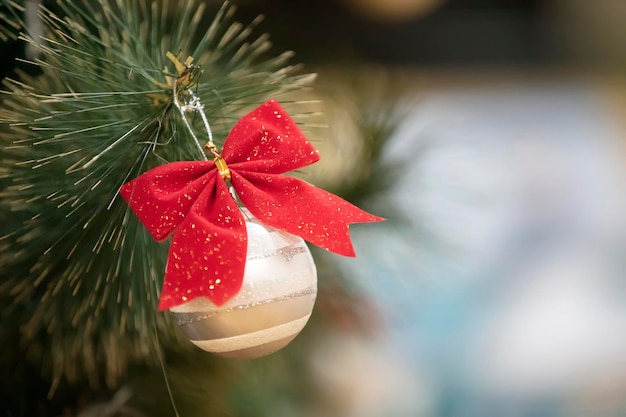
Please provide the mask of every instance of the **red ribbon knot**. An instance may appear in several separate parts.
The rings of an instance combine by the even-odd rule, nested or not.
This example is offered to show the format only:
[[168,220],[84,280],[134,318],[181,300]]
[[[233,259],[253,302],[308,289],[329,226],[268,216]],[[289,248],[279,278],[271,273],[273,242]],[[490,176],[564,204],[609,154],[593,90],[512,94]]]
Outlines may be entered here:
[[244,206],[263,223],[293,234],[330,251],[345,256],[355,256],[349,233],[349,224],[382,221],[383,219],[366,212],[335,195],[313,186],[302,180],[281,174],[318,162],[320,156],[291,118],[275,100],[269,100],[242,118],[234,127],[227,137],[221,154],[214,153],[215,161],[184,161],[168,163],[148,171],[120,187],[120,193],[153,237],[159,242],[173,236],[158,310],[165,310],[204,295],[219,306],[235,295],[241,287],[246,261],[247,235],[243,216],[224,181],[229,180]]

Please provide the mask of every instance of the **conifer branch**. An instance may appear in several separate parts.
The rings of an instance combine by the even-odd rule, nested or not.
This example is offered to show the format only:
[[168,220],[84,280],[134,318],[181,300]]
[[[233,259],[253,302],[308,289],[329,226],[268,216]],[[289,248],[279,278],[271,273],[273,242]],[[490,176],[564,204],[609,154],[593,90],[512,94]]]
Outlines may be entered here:
[[[167,79],[177,75],[166,55],[168,51],[192,56],[203,71],[197,85],[197,95],[201,97],[217,139],[223,139],[239,114],[266,99],[309,84],[313,76],[295,76],[296,67],[288,65],[290,53],[266,58],[271,43],[265,35],[251,40],[252,28],[233,21],[234,8],[224,3],[205,31],[207,14],[203,4],[193,0],[177,2],[173,17],[167,1],[160,3],[143,0],[57,0],[59,14],[42,7],[39,12],[47,33],[39,40],[22,31],[19,36],[42,56],[28,63],[38,68],[39,75],[5,80],[0,111],[0,144],[3,154],[0,164],[0,255],[0,301],[10,304],[10,319],[20,322],[23,346],[32,346],[28,355],[45,365],[58,381],[88,379],[92,385],[114,385],[131,363],[155,360],[158,351],[156,331],[160,340],[172,344],[176,339],[175,329],[164,315],[155,314],[167,246],[156,244],[117,196],[122,183],[155,166],[170,161],[197,158],[195,146],[174,107]],[[9,26],[20,26],[20,7],[11,1]]]

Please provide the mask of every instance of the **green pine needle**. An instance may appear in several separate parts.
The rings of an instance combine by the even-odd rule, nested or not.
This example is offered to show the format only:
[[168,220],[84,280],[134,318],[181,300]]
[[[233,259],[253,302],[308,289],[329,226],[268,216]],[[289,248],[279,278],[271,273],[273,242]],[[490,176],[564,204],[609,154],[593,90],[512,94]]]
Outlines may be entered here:
[[[176,2],[140,0],[58,0],[58,15],[43,7],[39,12],[46,29],[45,39],[33,39],[25,32],[19,36],[42,55],[31,63],[40,69],[40,75],[5,80],[0,111],[0,144],[3,148],[0,163],[0,300],[8,306],[9,319],[19,322],[22,343],[31,359],[46,366],[57,382],[87,380],[93,385],[114,385],[133,362],[156,361],[160,342],[170,344],[177,340],[176,326],[155,311],[168,247],[155,243],[117,194],[121,185],[142,172],[169,161],[199,158],[197,148],[172,103],[171,89],[167,88],[167,75],[177,75],[166,55],[167,51],[192,56],[203,72],[196,87],[219,143],[243,112],[271,97],[308,85],[313,76],[293,76],[296,68],[288,65],[290,54],[266,57],[270,44],[265,35],[252,40],[253,28],[233,21],[233,8],[226,3],[209,21],[203,4],[192,0]],[[19,5],[11,2],[9,26],[19,26]],[[200,120],[192,120],[202,132]]]

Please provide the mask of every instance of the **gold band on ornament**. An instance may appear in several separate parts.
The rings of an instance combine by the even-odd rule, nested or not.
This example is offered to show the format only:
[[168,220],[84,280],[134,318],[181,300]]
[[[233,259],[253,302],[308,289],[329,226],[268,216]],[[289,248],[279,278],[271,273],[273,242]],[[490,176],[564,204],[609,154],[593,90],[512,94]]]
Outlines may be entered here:
[[[235,306],[222,310],[209,312],[179,313],[171,312],[172,316],[189,339],[193,341],[211,340],[240,335],[263,330],[271,327],[278,326],[286,322],[299,319],[309,315],[316,298],[316,291],[312,289],[307,289],[283,296],[244,305]],[[263,319],[255,320],[254,317]],[[232,325],[238,323],[237,327]]]

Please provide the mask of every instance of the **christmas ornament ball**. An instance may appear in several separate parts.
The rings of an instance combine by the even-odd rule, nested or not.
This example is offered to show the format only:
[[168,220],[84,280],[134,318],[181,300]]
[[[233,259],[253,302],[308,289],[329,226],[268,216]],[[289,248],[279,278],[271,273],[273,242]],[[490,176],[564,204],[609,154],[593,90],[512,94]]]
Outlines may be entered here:
[[204,296],[170,309],[172,315],[190,341],[202,349],[222,356],[236,358],[255,358],[270,354],[286,346],[303,328],[311,315],[317,292],[317,271],[310,252],[302,238],[263,224],[249,213],[248,209],[243,209],[248,238],[247,258],[242,286],[237,295],[221,306],[217,306]]

